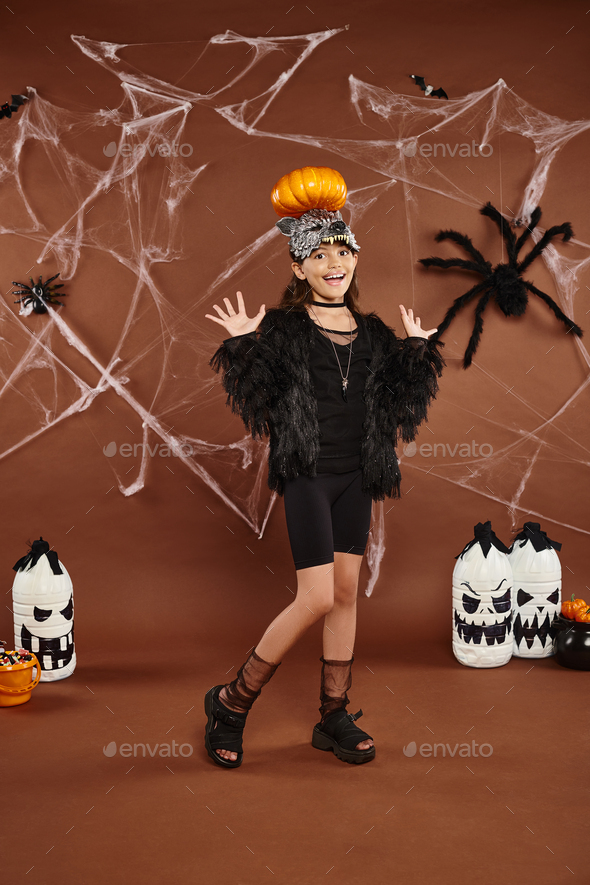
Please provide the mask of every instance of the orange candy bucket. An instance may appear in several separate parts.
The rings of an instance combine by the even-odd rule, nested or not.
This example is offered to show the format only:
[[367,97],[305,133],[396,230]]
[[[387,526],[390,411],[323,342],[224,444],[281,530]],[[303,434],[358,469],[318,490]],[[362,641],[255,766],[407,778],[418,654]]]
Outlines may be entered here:
[[[29,652],[27,654],[31,656],[31,660],[19,662],[9,665],[0,666],[0,707],[8,707],[23,704],[30,699],[32,691],[38,683],[41,675],[41,667],[35,655]],[[33,667],[37,668],[37,675],[33,678]],[[17,652],[4,653],[13,656],[18,656]]]

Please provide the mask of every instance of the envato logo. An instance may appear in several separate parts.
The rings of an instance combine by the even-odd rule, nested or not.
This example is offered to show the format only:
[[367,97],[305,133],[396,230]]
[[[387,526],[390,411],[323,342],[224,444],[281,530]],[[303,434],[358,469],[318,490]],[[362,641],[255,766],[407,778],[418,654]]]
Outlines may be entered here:
[[153,448],[146,444],[131,444],[127,443],[119,445],[113,441],[103,448],[103,454],[108,458],[114,457],[118,453],[123,457],[137,457],[139,450],[143,456],[144,448],[150,457],[154,457],[158,455],[161,457],[169,457],[192,456],[194,453],[193,447],[189,444],[156,444]]
[[103,147],[103,152],[108,158],[113,157],[118,154],[118,156],[143,158],[147,154],[153,158],[156,154],[162,157],[190,157],[193,153],[193,146],[185,142],[179,146],[176,142],[171,145],[166,143],[159,144],[155,144],[151,147],[142,143],[134,145],[126,144],[118,145],[114,140],[107,145]]
[[414,757],[417,753],[426,758],[439,756],[438,748],[442,748],[440,756],[445,757],[448,751],[449,756],[454,757],[458,752],[458,756],[463,757],[482,757],[486,758],[492,755],[493,751],[492,745],[488,743],[478,744],[474,741],[470,743],[455,744],[453,748],[449,744],[437,743],[433,744],[427,743],[422,744],[418,747],[415,741],[412,741],[403,747],[403,754],[407,757]]
[[418,453],[423,457],[436,457],[440,454],[443,458],[449,455],[452,459],[456,456],[463,458],[481,457],[488,458],[493,454],[493,447],[489,444],[478,444],[473,440],[471,444],[467,443],[457,444],[453,445],[440,443],[434,444],[422,444],[418,447],[414,441],[403,446],[403,453],[405,457],[412,458]]
[[456,143],[453,145],[438,143],[434,144],[424,143],[418,145],[417,140],[412,140],[402,146],[402,153],[408,157],[413,157],[417,154],[424,158],[435,158],[439,155],[443,157],[449,156],[453,158],[456,155],[463,158],[478,157],[489,158],[493,153],[493,149],[492,145],[486,144],[479,145],[472,141],[471,145],[468,143]]
[[111,741],[108,745],[103,747],[103,753],[106,757],[111,758],[118,754],[123,757],[146,757],[146,755],[153,758],[157,755],[161,757],[190,757],[193,753],[193,746],[188,743],[178,744],[174,740],[172,744],[166,743],[156,743],[153,747],[149,744],[139,743],[134,744],[124,743],[117,746],[116,741]]

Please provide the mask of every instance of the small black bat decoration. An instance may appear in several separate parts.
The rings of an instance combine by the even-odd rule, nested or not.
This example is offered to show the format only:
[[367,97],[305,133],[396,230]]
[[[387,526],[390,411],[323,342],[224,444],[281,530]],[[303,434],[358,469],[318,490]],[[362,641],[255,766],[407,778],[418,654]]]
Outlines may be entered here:
[[501,263],[493,267],[474,246],[469,237],[451,229],[440,231],[435,238],[436,242],[448,239],[463,247],[470,256],[469,260],[461,258],[443,259],[435,257],[418,260],[426,267],[452,268],[456,267],[473,271],[481,275],[484,279],[454,301],[431,340],[438,340],[461,308],[467,305],[475,296],[480,296],[475,311],[475,321],[471,337],[464,355],[463,368],[468,368],[477,349],[483,327],[483,313],[490,299],[494,299],[505,316],[524,316],[528,302],[528,294],[533,293],[543,300],[568,330],[579,337],[583,335],[581,328],[566,316],[552,298],[522,278],[522,274],[544,250],[555,236],[562,235],[564,243],[572,238],[573,231],[569,222],[549,228],[522,261],[518,260],[519,252],[541,219],[541,210],[538,205],[531,214],[530,222],[518,239],[499,211],[488,202],[479,212],[496,223],[505,241],[508,255],[508,263]]
[[0,119],[4,117],[10,118],[13,113],[17,112],[19,107],[23,105],[25,101],[29,100],[25,95],[12,95],[10,102],[3,103],[0,107]]
[[46,304],[50,303],[57,306],[63,306],[62,302],[58,301],[56,296],[63,297],[68,293],[59,293],[56,291],[64,285],[58,284],[54,286],[49,285],[59,276],[59,272],[44,283],[41,275],[37,284],[35,284],[33,278],[30,278],[31,287],[13,280],[13,285],[23,287],[13,293],[23,296],[13,303],[23,303],[19,313],[26,316],[33,312],[40,314],[47,313],[47,309]]
[[435,90],[433,89],[432,85],[426,85],[425,79],[423,77],[416,75],[409,75],[425,93],[425,97],[429,97],[429,96],[447,99],[449,98],[445,91],[441,87]]

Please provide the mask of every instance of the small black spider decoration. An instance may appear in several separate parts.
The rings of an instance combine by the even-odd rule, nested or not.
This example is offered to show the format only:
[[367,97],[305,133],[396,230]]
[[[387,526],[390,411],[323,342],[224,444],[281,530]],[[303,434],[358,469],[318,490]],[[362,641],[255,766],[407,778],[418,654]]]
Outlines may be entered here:
[[530,223],[518,239],[498,210],[488,202],[479,212],[483,215],[489,217],[497,224],[507,246],[508,263],[501,263],[493,267],[473,245],[469,237],[451,229],[440,231],[435,238],[436,243],[449,238],[461,246],[471,255],[472,261],[461,258],[445,259],[434,257],[419,260],[426,267],[432,266],[444,268],[459,267],[481,274],[485,279],[455,300],[447,312],[433,339],[438,339],[446,330],[460,309],[483,292],[476,306],[474,327],[463,360],[463,368],[468,368],[477,349],[483,327],[483,313],[490,299],[494,299],[505,316],[522,316],[526,311],[529,291],[541,298],[567,327],[567,331],[582,337],[583,331],[564,314],[552,298],[522,278],[522,274],[543,251],[553,238],[562,234],[564,242],[572,238],[573,232],[569,222],[549,228],[522,261],[518,261],[519,252],[541,218],[541,209],[538,205],[531,214]]
[[64,306],[57,297],[64,297],[68,293],[60,293],[56,291],[64,285],[58,284],[54,286],[49,285],[59,276],[59,272],[44,283],[41,275],[37,284],[35,284],[33,278],[30,278],[31,287],[13,280],[13,285],[23,287],[13,293],[23,296],[13,303],[17,304],[21,302],[22,306],[19,312],[22,315],[27,316],[34,312],[38,314],[42,314],[47,313],[47,309],[46,304],[50,303],[57,306]]

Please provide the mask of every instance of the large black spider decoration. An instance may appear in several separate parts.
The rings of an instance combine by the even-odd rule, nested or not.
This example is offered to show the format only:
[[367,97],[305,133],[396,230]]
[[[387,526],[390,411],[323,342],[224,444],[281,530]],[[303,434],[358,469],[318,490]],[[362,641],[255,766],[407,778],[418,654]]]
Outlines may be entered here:
[[538,205],[532,212],[530,222],[518,240],[499,211],[488,202],[479,212],[483,215],[489,217],[497,224],[507,246],[508,263],[501,263],[493,267],[474,246],[469,237],[451,229],[440,231],[435,238],[436,243],[449,238],[461,246],[471,255],[472,261],[461,258],[445,259],[434,257],[419,260],[426,267],[433,266],[443,268],[457,267],[473,271],[482,275],[484,279],[454,301],[432,339],[437,340],[444,333],[460,309],[483,291],[475,310],[475,323],[463,360],[463,368],[468,368],[477,349],[483,327],[483,313],[490,299],[494,299],[505,316],[522,316],[526,311],[529,291],[541,298],[567,327],[567,331],[582,337],[583,331],[564,314],[552,298],[521,276],[533,261],[539,256],[554,237],[562,233],[564,242],[572,238],[573,232],[569,222],[549,228],[522,261],[518,261],[519,252],[541,219],[541,209]]
[[33,312],[40,314],[47,313],[47,309],[46,304],[50,303],[59,306],[63,306],[56,296],[63,297],[68,293],[59,293],[56,291],[65,284],[49,285],[59,276],[59,272],[44,283],[41,275],[37,284],[35,284],[33,278],[29,278],[31,286],[15,281],[12,281],[14,285],[23,287],[13,293],[23,296],[13,303],[17,304],[22,303],[20,314],[26,316]]

